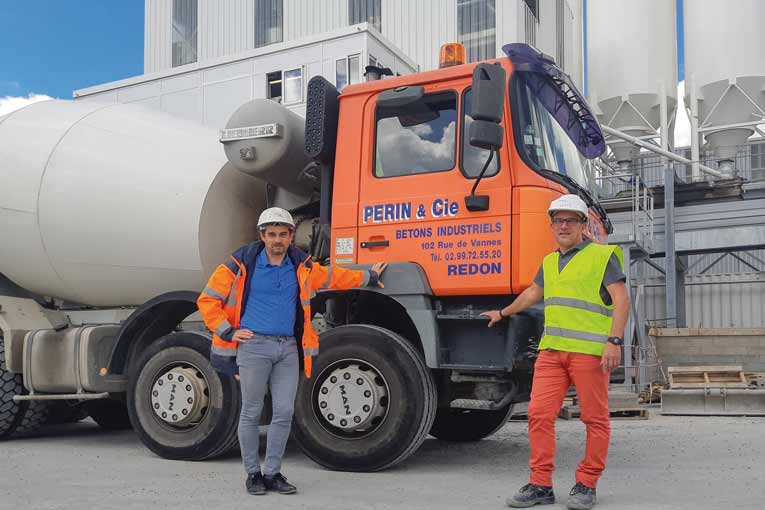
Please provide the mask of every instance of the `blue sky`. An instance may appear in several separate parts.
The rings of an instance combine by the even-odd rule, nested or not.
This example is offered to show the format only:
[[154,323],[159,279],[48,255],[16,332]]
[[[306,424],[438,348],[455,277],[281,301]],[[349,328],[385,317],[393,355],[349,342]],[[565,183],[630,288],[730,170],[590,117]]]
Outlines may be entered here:
[[26,96],[30,94],[39,94],[68,99],[72,97],[72,90],[143,74],[144,0],[0,0],[0,96]]

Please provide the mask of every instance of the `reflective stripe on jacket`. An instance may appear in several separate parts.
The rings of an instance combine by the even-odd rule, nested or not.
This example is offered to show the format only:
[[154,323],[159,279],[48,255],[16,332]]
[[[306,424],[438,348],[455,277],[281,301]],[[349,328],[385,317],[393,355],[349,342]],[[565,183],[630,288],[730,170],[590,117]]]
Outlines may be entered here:
[[[211,351],[211,358],[216,366],[216,360],[233,368],[220,370],[235,373],[237,342],[233,341],[233,335],[238,328],[250,293],[250,288],[256,257],[265,247],[261,241],[256,241],[236,251],[227,261],[216,268],[197,301],[198,308],[207,327],[214,333]],[[295,268],[299,290],[299,300],[296,304],[295,338],[302,338],[301,346],[304,358],[304,371],[307,378],[311,375],[312,357],[319,353],[319,338],[311,323],[312,316],[310,302],[317,290],[324,289],[344,290],[370,284],[371,271],[354,270],[335,266],[322,266],[313,262],[309,256],[291,245],[287,252]]]
[[607,305],[600,296],[600,291],[607,265],[612,254],[615,252],[623,269],[623,256],[619,247],[591,243],[575,254],[562,271],[559,271],[559,252],[556,251],[546,256],[543,262],[544,282],[544,334],[538,349],[550,349],[601,356],[612,325],[614,304]]

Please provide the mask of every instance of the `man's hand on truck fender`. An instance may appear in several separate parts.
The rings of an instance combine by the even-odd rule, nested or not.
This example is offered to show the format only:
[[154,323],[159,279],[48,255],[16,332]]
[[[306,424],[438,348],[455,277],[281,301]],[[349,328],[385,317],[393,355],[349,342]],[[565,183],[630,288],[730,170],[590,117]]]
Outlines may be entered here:
[[484,312],[479,315],[488,317],[490,320],[487,327],[493,327],[497,323],[503,320],[504,316],[501,316],[500,311],[496,310]]
[[237,329],[233,335],[233,340],[237,342],[244,343],[248,342],[254,335],[253,332],[247,329]]
[[372,265],[371,270],[378,275],[378,279],[377,286],[384,289],[384,285],[380,278],[382,274],[387,267],[388,264],[383,262],[379,262]]

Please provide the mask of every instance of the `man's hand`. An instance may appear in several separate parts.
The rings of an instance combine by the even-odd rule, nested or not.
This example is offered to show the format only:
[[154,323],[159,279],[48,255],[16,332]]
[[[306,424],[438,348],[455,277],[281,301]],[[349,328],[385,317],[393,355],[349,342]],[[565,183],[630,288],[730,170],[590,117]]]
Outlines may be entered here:
[[383,262],[379,262],[374,264],[370,269],[377,274],[378,278],[377,286],[384,289],[384,285],[380,279],[382,274],[387,267],[388,264]]
[[247,329],[239,329],[235,331],[233,337],[233,341],[241,343],[246,343],[254,336],[253,332]]
[[621,355],[621,349],[620,347],[609,342],[607,342],[601,360],[601,364],[604,373],[609,373],[620,365]]
[[493,327],[497,323],[503,320],[504,317],[501,316],[500,311],[496,310],[484,312],[479,315],[488,317],[490,320],[487,327]]

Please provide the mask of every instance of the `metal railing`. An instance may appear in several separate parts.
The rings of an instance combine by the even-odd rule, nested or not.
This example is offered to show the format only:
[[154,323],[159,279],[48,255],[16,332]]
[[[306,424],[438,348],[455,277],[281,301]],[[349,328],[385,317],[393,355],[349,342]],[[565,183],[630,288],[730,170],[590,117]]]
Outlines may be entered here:
[[[606,208],[618,208],[628,210],[631,218],[630,222],[617,225],[613,236],[622,237],[624,241],[631,241],[648,248],[652,246],[654,239],[654,199],[652,191],[640,175],[629,173],[618,173],[614,174],[595,175],[594,179],[598,190],[599,202]],[[618,192],[603,193],[602,190],[609,189],[618,189]]]
[[[736,169],[735,176],[745,182],[760,182],[765,181],[765,140],[761,141],[753,141],[736,147],[736,155],[733,161],[733,165]],[[643,152],[634,159],[628,167],[622,169],[640,175],[648,187],[664,186],[664,166],[661,156],[647,152]],[[710,177],[702,172],[693,173],[693,163],[668,162],[675,170],[677,182],[688,184],[699,182],[709,182]],[[717,158],[712,151],[703,151],[699,162],[709,167],[718,168],[721,158]],[[630,187],[613,180],[601,191],[608,197]],[[681,148],[673,152],[690,159],[690,149]]]

